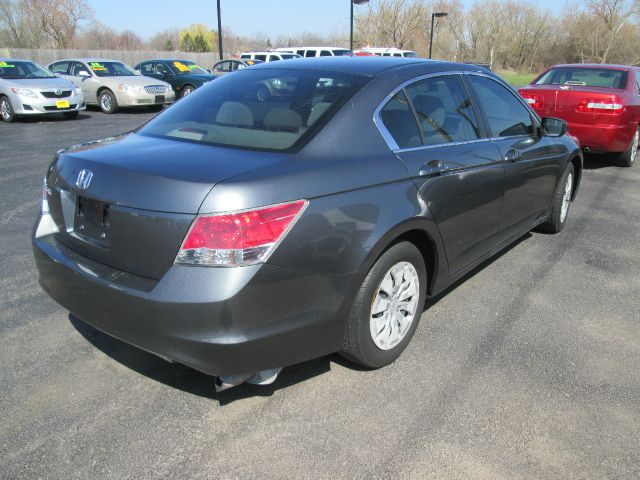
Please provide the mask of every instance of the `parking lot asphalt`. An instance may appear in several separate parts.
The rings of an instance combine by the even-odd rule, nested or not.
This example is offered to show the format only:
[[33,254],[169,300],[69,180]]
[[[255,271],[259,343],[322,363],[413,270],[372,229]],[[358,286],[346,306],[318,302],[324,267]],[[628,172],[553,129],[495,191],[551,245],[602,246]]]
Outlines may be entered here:
[[264,387],[243,386],[215,395],[213,379],[182,366],[171,364],[104,335],[69,315],[39,288],[30,246],[30,232],[37,212],[43,174],[57,148],[124,132],[154,115],[143,111],[108,115],[89,110],[77,120],[34,120],[0,125],[0,271],[0,479],[283,478],[575,478],[640,478],[640,165],[624,170],[599,157],[587,158],[581,191],[571,208],[567,227],[559,236],[531,233],[428,304],[412,343],[396,363],[378,371],[361,370],[334,355],[284,369],[274,386]]

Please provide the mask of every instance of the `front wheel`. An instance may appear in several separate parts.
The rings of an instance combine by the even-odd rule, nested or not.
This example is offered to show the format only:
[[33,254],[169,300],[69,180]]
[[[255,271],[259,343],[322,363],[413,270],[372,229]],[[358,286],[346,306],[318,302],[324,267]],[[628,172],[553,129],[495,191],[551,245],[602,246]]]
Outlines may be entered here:
[[117,112],[119,107],[115,95],[111,91],[107,90],[103,90],[99,96],[99,106],[103,113],[108,114],[112,114]]
[[549,217],[547,221],[539,226],[538,230],[548,233],[559,233],[565,226],[570,205],[573,197],[574,179],[575,174],[573,164],[569,163],[557,187],[552,200]]
[[183,89],[182,96],[183,97],[187,96],[192,93],[195,89],[196,88],[190,85],[186,85]]
[[342,355],[359,364],[371,368],[379,368],[389,364],[397,359],[409,343],[416,329],[425,299],[427,278],[425,263],[419,250],[410,242],[400,242],[389,248],[375,263],[365,278],[358,292],[348,318],[343,339]]
[[3,121],[10,123],[16,119],[16,116],[12,106],[9,100],[5,95],[0,98],[0,115]]
[[619,160],[620,165],[624,167],[631,167],[634,162],[638,152],[638,148],[640,140],[640,127],[636,129],[636,130],[629,147],[625,152],[620,155]]

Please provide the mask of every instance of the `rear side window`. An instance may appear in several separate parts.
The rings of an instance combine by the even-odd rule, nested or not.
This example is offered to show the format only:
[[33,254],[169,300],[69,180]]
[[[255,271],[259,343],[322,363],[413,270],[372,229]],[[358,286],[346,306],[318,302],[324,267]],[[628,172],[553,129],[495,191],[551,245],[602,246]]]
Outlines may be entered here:
[[616,70],[604,68],[561,67],[551,69],[534,83],[538,85],[570,85],[594,87],[603,87],[619,89],[625,89],[627,82],[627,72],[622,70]]
[[393,138],[399,148],[409,148],[422,146],[422,142],[421,135],[409,102],[403,90],[401,90],[386,104],[380,112],[380,117],[386,129]]
[[68,74],[69,62],[59,62],[54,64],[53,64],[50,69],[51,72],[65,75]]
[[143,135],[224,146],[265,150],[286,150],[295,147],[313,135],[325,120],[329,118],[368,81],[369,77],[341,73],[315,72],[311,70],[274,69],[265,70],[247,69],[230,76],[224,76],[176,103],[173,107],[160,114],[137,132]]
[[316,50],[306,50],[304,56],[307,57],[315,57],[316,55]]
[[479,103],[485,113],[492,136],[501,137],[532,134],[534,130],[534,124],[529,110],[504,86],[495,81],[485,77],[474,75],[469,75],[469,80],[476,94]]
[[269,61],[272,62],[281,60],[281,58],[277,55],[270,55],[269,57]]
[[321,50],[320,52],[320,56],[333,56],[331,52],[327,50]]
[[149,74],[153,73],[152,68],[153,64],[151,63],[142,63],[144,64],[140,64],[138,70],[143,74]]
[[266,61],[267,57],[266,55],[256,55],[255,54],[254,59],[262,61]]
[[444,143],[470,141],[480,138],[478,123],[470,100],[461,78],[457,75],[447,75],[429,78],[410,85],[405,89],[412,102],[420,127],[425,145],[434,145]]

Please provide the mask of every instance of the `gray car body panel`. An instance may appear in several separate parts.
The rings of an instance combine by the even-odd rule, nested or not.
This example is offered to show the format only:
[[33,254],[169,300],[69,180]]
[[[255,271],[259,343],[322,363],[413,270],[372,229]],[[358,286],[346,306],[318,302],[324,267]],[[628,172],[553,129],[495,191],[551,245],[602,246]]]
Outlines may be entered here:
[[[579,150],[571,138],[542,139],[525,146],[529,153],[517,167],[504,161],[501,142],[487,138],[475,144],[392,151],[374,122],[376,109],[398,85],[421,75],[439,72],[489,73],[476,67],[405,59],[339,59],[281,61],[276,68],[343,70],[372,76],[372,80],[349,100],[307,144],[292,152],[261,152],[145,137],[136,133],[102,144],[81,146],[62,153],[49,171],[51,208],[58,230],[66,229],[56,204],[57,188],[107,201],[142,220],[125,228],[132,236],[130,248],[119,256],[90,247],[78,248],[64,232],[42,232],[40,216],[32,240],[42,286],[51,296],[83,320],[116,337],[209,374],[235,374],[288,365],[339,350],[346,320],[361,282],[380,254],[398,239],[411,239],[425,252],[429,275],[428,294],[436,294],[546,218],[552,197],[529,204],[523,198],[542,189],[541,198],[553,191],[568,162],[582,162]],[[198,214],[212,214],[270,205],[300,199],[309,200],[308,206],[265,264],[233,268],[196,267],[172,264],[190,219]],[[506,226],[501,224],[503,204],[507,197],[528,214]],[[94,184],[84,193],[72,184],[81,168],[96,169]],[[445,172],[421,172],[422,163],[435,156],[449,163]],[[149,237],[134,238],[145,221],[159,224]],[[151,239],[170,223],[176,228],[166,230],[164,247]],[[140,247],[148,250],[146,259],[136,264],[131,258]],[[201,96],[215,83],[201,88]],[[252,68],[275,68],[272,64]]]

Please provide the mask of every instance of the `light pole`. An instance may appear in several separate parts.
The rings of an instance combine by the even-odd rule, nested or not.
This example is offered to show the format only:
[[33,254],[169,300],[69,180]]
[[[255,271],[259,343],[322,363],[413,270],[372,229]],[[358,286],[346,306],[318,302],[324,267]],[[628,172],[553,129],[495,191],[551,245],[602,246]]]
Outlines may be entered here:
[[217,11],[218,33],[218,39],[219,55],[219,59],[223,61],[223,45],[222,41],[221,16],[221,10],[220,1],[222,0],[217,0]]
[[350,0],[350,7],[351,11],[350,20],[350,50],[353,50],[353,34],[354,14],[354,4],[357,5],[361,5],[366,3],[370,0]]
[[446,12],[434,12],[432,13],[431,22],[430,38],[429,51],[429,57],[427,58],[431,59],[432,57],[432,47],[433,43],[434,27],[434,22],[435,18],[438,18],[445,17],[449,14]]

